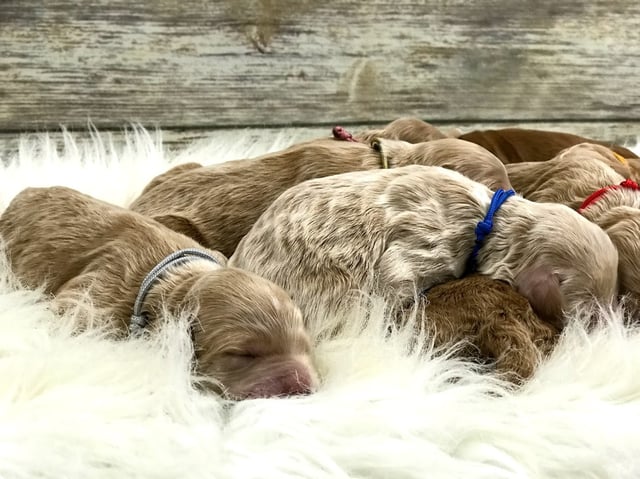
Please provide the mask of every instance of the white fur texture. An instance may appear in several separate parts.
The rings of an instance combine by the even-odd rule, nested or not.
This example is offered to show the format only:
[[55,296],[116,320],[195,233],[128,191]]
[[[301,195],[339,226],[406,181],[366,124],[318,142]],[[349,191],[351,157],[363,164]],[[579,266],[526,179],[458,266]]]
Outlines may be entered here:
[[[362,314],[355,313],[340,337],[321,341],[316,352],[324,383],[317,394],[304,398],[257,400],[229,404],[191,388],[189,339],[181,322],[169,322],[157,340],[109,341],[97,331],[73,335],[71,318],[54,318],[42,294],[22,289],[12,278],[4,258],[0,258],[0,477],[5,478],[286,478],[636,478],[640,476],[640,331],[625,329],[617,312],[605,312],[602,326],[589,335],[574,321],[565,333],[556,351],[527,385],[518,391],[448,355],[422,357],[409,353],[404,331],[384,340],[383,306],[374,304],[371,323],[362,325]],[[60,145],[46,136],[24,138],[17,155],[6,155],[0,176],[0,210],[25,186],[62,184],[126,206],[151,177],[178,162],[199,161],[207,164],[270,152],[298,139],[285,135],[259,139],[244,132],[225,132],[178,152],[163,152],[160,134],[131,130],[124,145],[115,145],[96,133],[87,144],[66,135]]]

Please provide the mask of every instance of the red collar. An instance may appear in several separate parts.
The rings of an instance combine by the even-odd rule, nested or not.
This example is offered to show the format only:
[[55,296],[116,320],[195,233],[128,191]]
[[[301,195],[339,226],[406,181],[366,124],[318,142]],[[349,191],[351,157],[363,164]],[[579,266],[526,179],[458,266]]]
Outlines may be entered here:
[[622,188],[626,188],[638,191],[640,190],[640,187],[637,183],[630,179],[627,179],[620,183],[621,184],[607,186],[598,190],[593,193],[583,202],[578,211],[584,210],[586,208],[592,203],[596,201],[600,197],[610,190],[617,190]]

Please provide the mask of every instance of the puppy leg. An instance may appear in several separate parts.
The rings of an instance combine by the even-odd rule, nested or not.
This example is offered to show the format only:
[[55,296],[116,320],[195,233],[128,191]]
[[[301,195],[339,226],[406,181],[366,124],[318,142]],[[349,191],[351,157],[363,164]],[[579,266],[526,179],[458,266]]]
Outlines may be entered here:
[[504,310],[491,312],[480,324],[475,341],[482,355],[495,359],[497,372],[503,374],[510,380],[517,382],[528,379],[534,372],[543,357],[551,351],[555,343],[557,334],[555,329],[537,318],[524,318]]
[[463,341],[469,345],[461,350],[460,354],[467,357],[483,360],[489,359],[495,361],[497,370],[509,379],[517,382],[530,377],[543,355],[549,353],[555,343],[557,331],[553,326],[540,320],[532,310],[527,300],[505,283],[481,276],[471,276],[439,285],[429,290],[425,297],[421,297],[416,306],[419,323],[418,325],[434,338],[436,345],[444,345]]
[[[50,303],[50,309],[59,316],[66,315],[74,324],[74,331],[83,331],[90,329],[105,327],[113,337],[126,337],[128,330],[128,325],[120,320],[116,320],[109,309],[95,308],[92,299],[96,299],[103,295],[97,275],[93,273],[88,273],[73,278],[66,282],[57,292]],[[102,302],[99,298],[98,302]]]

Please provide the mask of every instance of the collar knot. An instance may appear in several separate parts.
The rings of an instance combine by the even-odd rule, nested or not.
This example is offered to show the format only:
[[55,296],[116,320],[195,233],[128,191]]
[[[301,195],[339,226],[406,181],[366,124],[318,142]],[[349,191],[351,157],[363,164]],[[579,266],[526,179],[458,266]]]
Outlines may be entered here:
[[626,179],[620,183],[616,185],[609,185],[598,190],[591,194],[581,205],[578,210],[580,212],[585,209],[610,190],[617,190],[623,188],[632,189],[630,190],[640,191],[640,186],[636,182],[631,179]]
[[332,134],[335,139],[344,141],[357,142],[357,140],[344,128],[340,126],[335,126],[332,130]]
[[640,190],[640,186],[634,181],[631,179],[625,179],[624,181],[620,183],[621,187],[630,189],[635,190]]
[[467,273],[471,273],[475,271],[477,267],[477,256],[486,238],[491,232],[493,228],[493,218],[495,214],[506,200],[516,194],[513,189],[507,190],[497,189],[491,199],[489,208],[483,220],[478,222],[475,229],[476,238],[474,247],[467,263]]
[[491,231],[493,227],[493,222],[490,220],[485,218],[477,224],[476,229],[475,227],[476,241],[482,242]]

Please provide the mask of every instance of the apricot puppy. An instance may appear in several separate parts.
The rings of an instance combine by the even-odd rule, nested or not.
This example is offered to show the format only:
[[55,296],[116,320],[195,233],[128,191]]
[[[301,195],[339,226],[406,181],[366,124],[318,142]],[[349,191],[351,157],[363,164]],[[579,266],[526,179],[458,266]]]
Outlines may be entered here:
[[44,285],[46,292],[55,295],[54,303],[60,311],[74,307],[85,291],[107,327],[118,337],[125,337],[128,332],[154,328],[164,308],[174,315],[184,310],[193,311],[192,329],[197,372],[220,383],[213,388],[233,399],[308,393],[317,386],[317,375],[312,365],[310,341],[306,333],[300,311],[280,287],[254,274],[225,266],[226,260],[219,252],[203,249],[193,240],[140,215],[95,199],[69,188],[54,187],[50,188],[28,188],[17,195],[0,217],[0,230],[13,271],[29,288]]

